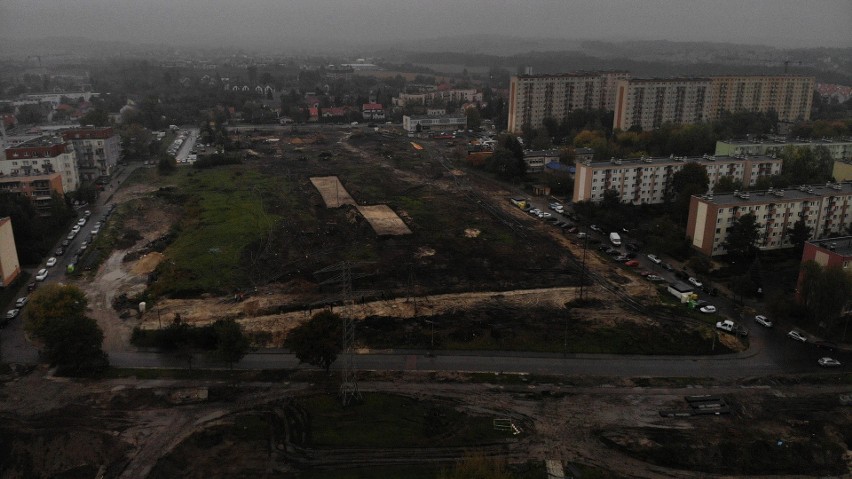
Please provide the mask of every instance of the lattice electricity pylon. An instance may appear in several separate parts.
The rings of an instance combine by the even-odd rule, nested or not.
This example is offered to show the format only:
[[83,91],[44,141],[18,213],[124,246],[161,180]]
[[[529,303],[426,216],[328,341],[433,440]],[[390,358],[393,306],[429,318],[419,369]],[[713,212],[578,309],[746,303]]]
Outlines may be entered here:
[[325,304],[334,303],[336,298],[343,304],[343,310],[340,315],[342,322],[342,357],[341,380],[339,395],[344,406],[348,405],[353,399],[360,400],[361,396],[357,384],[354,349],[355,337],[355,322],[351,311],[354,304],[354,293],[362,297],[374,295],[372,291],[361,290],[353,292],[352,287],[352,279],[358,279],[371,275],[367,273],[352,273],[352,266],[360,266],[369,263],[355,263],[347,261],[342,262],[314,272],[318,274],[338,272],[338,274],[321,282],[320,285],[340,283],[341,289],[340,296],[333,298],[326,298]]

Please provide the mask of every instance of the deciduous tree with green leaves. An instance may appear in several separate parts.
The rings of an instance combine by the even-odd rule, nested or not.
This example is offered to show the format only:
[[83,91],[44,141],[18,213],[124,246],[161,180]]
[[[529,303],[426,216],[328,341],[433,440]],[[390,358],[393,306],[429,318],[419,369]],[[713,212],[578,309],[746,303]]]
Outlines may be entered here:
[[804,243],[810,239],[812,232],[812,228],[808,226],[803,218],[801,218],[794,223],[792,228],[787,232],[790,241],[795,247],[799,254],[803,251]]
[[43,342],[43,355],[52,366],[56,366],[60,373],[77,376],[95,374],[108,366],[107,355],[102,351],[103,333],[94,319],[85,316],[87,302],[84,294],[77,286],[49,284],[38,289],[31,297],[26,313],[25,327],[34,337]]
[[292,351],[301,362],[324,368],[327,372],[343,348],[341,319],[339,315],[330,311],[323,311],[316,314],[306,322],[291,330],[283,345]]
[[725,241],[723,244],[729,254],[743,258],[753,256],[755,249],[755,245],[759,237],[759,232],[756,217],[753,213],[748,213],[735,220],[729,230]]
[[240,361],[250,349],[250,342],[243,332],[239,324],[235,321],[231,319],[216,321],[213,326],[216,338],[216,347],[212,354],[214,358],[226,363],[231,367],[235,363]]
[[845,306],[852,297],[852,276],[839,265],[828,266],[824,267],[813,261],[807,261],[802,266],[802,274],[799,289],[799,296],[807,309],[810,319],[816,323],[825,323],[826,327],[831,328],[836,325]]

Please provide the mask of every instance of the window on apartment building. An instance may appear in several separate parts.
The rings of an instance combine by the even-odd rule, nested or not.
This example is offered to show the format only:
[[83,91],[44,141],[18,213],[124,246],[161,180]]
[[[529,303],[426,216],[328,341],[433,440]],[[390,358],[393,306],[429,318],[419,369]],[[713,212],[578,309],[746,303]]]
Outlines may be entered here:
[[721,228],[717,228],[716,231],[717,234],[721,233]]

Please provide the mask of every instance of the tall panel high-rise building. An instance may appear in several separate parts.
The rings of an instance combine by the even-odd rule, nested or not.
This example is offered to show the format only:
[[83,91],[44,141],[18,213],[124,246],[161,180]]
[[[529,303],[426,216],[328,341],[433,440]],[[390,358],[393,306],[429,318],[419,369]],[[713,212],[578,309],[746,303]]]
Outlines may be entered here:
[[761,112],[775,111],[780,121],[789,122],[809,119],[812,105],[813,94],[815,87],[815,78],[795,75],[783,76],[713,76],[709,98],[708,114],[712,118],[719,118],[724,111],[736,112],[740,111]]
[[644,130],[657,128],[668,122],[680,124],[687,123],[698,123],[706,120],[707,98],[712,80],[705,78],[682,79],[637,79],[621,80],[617,82],[613,124],[613,128],[625,130],[637,125]]
[[615,86],[619,80],[629,78],[629,73],[621,71],[609,72],[578,72],[559,74],[523,75],[512,77],[510,82],[508,131],[517,134],[521,133],[525,125],[532,129],[542,127],[544,118],[552,118],[560,122],[574,109],[592,110],[596,109],[613,110],[615,103]]
[[716,76],[705,78],[669,78],[620,80],[616,89],[613,127],[624,130],[636,127],[646,130],[658,128],[664,123],[685,124],[716,120],[725,112],[761,112],[776,111],[779,121],[786,122],[809,119],[815,82],[813,77],[784,75],[780,76]]

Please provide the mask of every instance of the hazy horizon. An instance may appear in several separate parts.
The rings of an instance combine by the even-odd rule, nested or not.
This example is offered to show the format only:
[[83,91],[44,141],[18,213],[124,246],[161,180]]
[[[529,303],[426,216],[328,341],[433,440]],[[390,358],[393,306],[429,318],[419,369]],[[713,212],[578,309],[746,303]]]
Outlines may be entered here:
[[394,43],[470,35],[491,35],[548,40],[600,40],[609,41],[658,40],[755,44],[783,48],[852,47],[852,5],[849,0],[706,0],[699,2],[680,0],[644,0],[636,3],[617,0],[580,1],[532,0],[519,5],[515,2],[472,0],[461,3],[450,0],[428,0],[409,2],[394,0],[294,0],[290,1],[250,0],[231,2],[224,0],[77,0],[68,3],[51,0],[6,0],[0,3],[0,30],[3,36],[21,40],[52,37],[76,37],[143,44],[197,47],[321,49],[325,46],[385,45],[393,48]]

